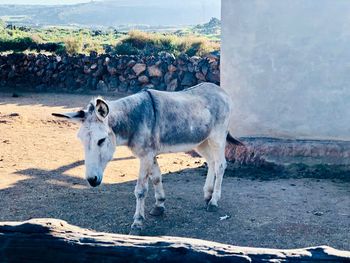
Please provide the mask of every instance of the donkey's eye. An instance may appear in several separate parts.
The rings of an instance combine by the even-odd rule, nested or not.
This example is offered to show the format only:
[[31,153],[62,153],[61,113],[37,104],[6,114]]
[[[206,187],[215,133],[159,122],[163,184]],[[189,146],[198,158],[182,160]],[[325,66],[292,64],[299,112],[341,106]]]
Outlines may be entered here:
[[106,139],[107,138],[105,138],[98,140],[98,144],[97,142],[98,146],[101,146]]

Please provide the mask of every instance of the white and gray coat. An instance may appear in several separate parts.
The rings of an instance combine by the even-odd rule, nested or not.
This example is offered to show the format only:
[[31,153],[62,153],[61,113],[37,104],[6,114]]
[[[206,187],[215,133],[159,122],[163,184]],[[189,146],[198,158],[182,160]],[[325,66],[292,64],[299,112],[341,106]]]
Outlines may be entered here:
[[136,203],[136,210],[132,227],[133,232],[139,232],[145,218],[145,200],[148,189],[148,182],[151,181],[155,190],[155,205],[150,214],[158,216],[164,213],[165,194],[163,188],[161,174],[156,156],[163,153],[188,151],[193,149],[206,159],[208,166],[208,172],[204,187],[204,198],[207,203],[207,211],[215,211],[221,196],[221,184],[226,165],[224,150],[227,139],[236,145],[241,143],[228,134],[228,130],[231,111],[231,100],[225,91],[213,83],[202,83],[191,88],[177,92],[168,92],[153,90],[145,90],[133,95],[114,101],[106,101],[98,97],[89,103],[86,109],[77,112],[52,115],[82,122],[78,135],[84,144],[85,154],[86,177],[91,186],[97,186],[101,183],[104,169],[113,156],[116,146],[125,145],[129,147],[133,153],[140,161],[140,168],[139,175],[135,189]]

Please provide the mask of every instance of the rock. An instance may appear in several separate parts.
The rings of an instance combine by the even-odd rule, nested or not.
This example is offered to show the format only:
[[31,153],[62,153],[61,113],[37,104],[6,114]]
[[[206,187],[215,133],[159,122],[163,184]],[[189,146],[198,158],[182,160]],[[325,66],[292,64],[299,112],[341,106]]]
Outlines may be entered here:
[[162,51],[158,53],[158,56],[162,59],[168,59],[175,60],[175,56],[173,54],[163,51]]
[[167,72],[168,70],[168,63],[167,63],[163,61],[158,65],[158,66],[161,71],[163,72]]
[[126,80],[126,78],[122,75],[120,76],[119,77],[119,81],[121,82],[125,82]]
[[143,84],[144,84],[149,82],[149,78],[145,75],[142,75],[138,77],[138,81]]
[[175,91],[177,89],[178,85],[178,81],[177,79],[173,79],[168,85],[167,83],[167,87],[166,90],[169,91]]
[[192,72],[190,73],[194,72],[194,65],[191,63],[190,62],[187,66],[189,72]]
[[8,79],[14,78],[16,76],[16,72],[13,70],[9,72],[8,75]]
[[220,51],[216,51],[212,52],[206,55],[205,57],[209,59],[210,62],[214,61],[218,61],[220,57]]
[[201,59],[201,57],[197,56],[192,56],[189,60],[190,62],[195,63],[199,62]]
[[97,90],[104,92],[108,92],[108,87],[103,80],[100,80],[97,85]]
[[127,63],[127,67],[133,67],[136,63],[136,61],[135,60],[131,60]]
[[168,71],[171,72],[175,72],[177,69],[177,67],[171,64],[168,66]]
[[187,63],[188,59],[189,61],[189,56],[187,54],[183,53],[181,53],[178,57],[178,64],[183,64]]
[[132,80],[132,79],[136,79],[138,77],[132,74],[128,74],[127,77],[127,79]]
[[202,65],[201,70],[205,77],[207,75],[209,68],[209,67],[208,63],[206,63]]
[[215,70],[217,69],[219,65],[218,61],[214,61],[210,63],[210,69]]
[[169,84],[170,82],[173,78],[173,74],[171,72],[167,72],[164,77],[164,80],[165,84]]
[[97,57],[98,53],[95,51],[91,51],[90,53],[90,57],[95,58]]
[[120,83],[118,78],[112,77],[111,78],[108,83],[109,90],[114,91],[118,89],[119,83]]
[[197,84],[197,80],[193,73],[187,72],[184,75],[184,76],[181,82],[181,85],[184,86],[190,87],[195,85]]
[[90,70],[91,69],[93,70],[97,68],[97,64],[95,64],[97,63],[93,64],[90,66]]
[[188,71],[188,67],[187,63],[183,63],[185,64],[180,64],[177,66],[178,70],[183,71]]
[[91,85],[91,89],[93,90],[96,90],[97,86],[97,82],[98,82],[96,78],[92,77],[94,78],[91,78],[91,83],[90,81]]
[[322,216],[324,213],[320,211],[315,211],[313,214],[317,216]]
[[150,77],[161,77],[163,75],[161,70],[157,67],[159,66],[154,65],[152,67],[151,65],[148,69],[148,73]]
[[37,86],[36,85],[35,89],[37,92],[41,92],[46,90],[46,85],[45,84],[41,84]]
[[95,77],[101,77],[103,74],[103,68],[99,68],[101,69],[96,70],[92,75]]
[[107,71],[108,71],[110,75],[115,75],[117,73],[117,69],[113,67],[108,65],[107,67]]
[[167,85],[164,84],[166,83],[160,83],[158,87],[157,85],[157,90],[162,90],[162,91],[166,90],[167,86]]
[[140,63],[136,63],[132,68],[132,69],[138,77],[138,75],[139,75],[146,70],[146,64]]
[[124,82],[120,83],[120,84],[118,88],[118,91],[121,92],[127,92],[128,88],[128,83],[127,82]]
[[91,72],[91,71],[90,67],[89,67],[85,65],[83,70],[85,74],[90,74]]
[[199,72],[198,71],[195,75],[197,79],[202,81],[206,81],[205,75],[203,73]]
[[208,81],[216,84],[220,83],[220,71],[218,70],[214,70],[213,72],[209,72],[207,76],[206,77]]
[[156,87],[157,87],[161,84],[162,80],[161,78],[157,77],[152,77],[150,80],[151,83]]
[[139,86],[137,82],[136,84],[136,81],[133,82],[132,83],[131,81],[130,86],[128,91],[131,93],[135,93],[138,92],[142,89],[140,85]]

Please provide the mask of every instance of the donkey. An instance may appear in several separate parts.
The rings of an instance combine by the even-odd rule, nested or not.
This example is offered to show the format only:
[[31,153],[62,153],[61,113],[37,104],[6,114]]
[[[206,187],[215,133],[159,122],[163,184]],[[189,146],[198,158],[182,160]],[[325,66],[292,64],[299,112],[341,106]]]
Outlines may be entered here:
[[134,193],[136,197],[136,210],[133,223],[131,227],[132,233],[139,233],[142,228],[145,217],[145,200],[148,189],[148,182],[150,178],[155,190],[155,205],[149,213],[154,216],[161,216],[164,212],[165,193],[163,189],[161,173],[156,156],[163,153],[189,151],[193,149],[206,159],[208,166],[208,170],[204,188],[204,198],[207,204],[207,211],[216,211],[221,194],[221,187],[224,172],[226,168],[225,151],[225,145],[227,140],[232,143],[238,145],[242,144],[228,133],[228,129],[232,106],[230,98],[224,90],[212,83],[203,83],[179,92],[169,92],[153,90],[143,90],[133,95],[114,101],[107,101],[101,98],[94,98],[84,110],[64,114],[52,113],[57,117],[63,117],[73,121],[79,121],[81,125],[78,135],[84,146],[85,155],[86,179],[93,188],[100,185],[106,165],[112,159],[116,146],[125,145],[129,147],[134,155],[140,159],[140,170]]

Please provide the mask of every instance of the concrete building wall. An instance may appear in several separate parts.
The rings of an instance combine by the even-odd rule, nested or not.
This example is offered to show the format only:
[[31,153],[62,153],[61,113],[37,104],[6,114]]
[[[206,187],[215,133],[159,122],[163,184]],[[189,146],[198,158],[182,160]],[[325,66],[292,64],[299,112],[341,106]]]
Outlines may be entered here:
[[350,1],[342,0],[222,0],[222,42],[221,65],[221,86],[231,92],[234,105],[234,112],[232,120],[232,133],[237,136],[250,137],[300,138],[314,139],[350,140]]

